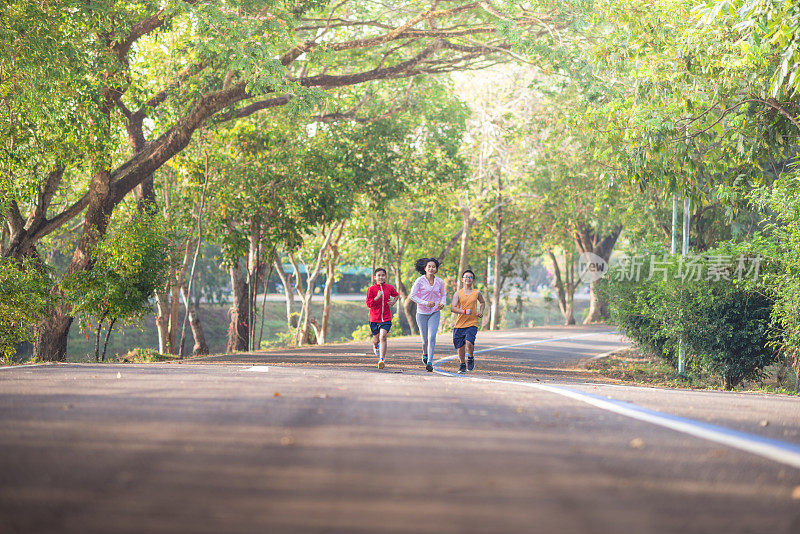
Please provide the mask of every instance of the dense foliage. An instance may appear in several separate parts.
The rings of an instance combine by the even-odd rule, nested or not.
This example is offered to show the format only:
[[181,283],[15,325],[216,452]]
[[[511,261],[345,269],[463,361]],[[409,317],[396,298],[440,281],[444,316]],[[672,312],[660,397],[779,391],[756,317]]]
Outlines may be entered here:
[[34,326],[48,306],[52,304],[50,293],[50,282],[47,274],[39,270],[33,261],[26,261],[21,263],[13,260],[1,259],[0,264],[0,360],[4,362],[11,362],[16,352],[16,347],[19,343],[32,340]]
[[776,351],[770,347],[770,318],[774,305],[774,299],[766,292],[759,277],[762,258],[732,253],[737,250],[725,246],[700,256],[672,257],[666,254],[624,258],[611,271],[602,289],[609,300],[613,321],[633,340],[650,352],[676,364],[678,343],[683,343],[690,356],[689,367],[719,378],[725,389],[730,389],[745,380],[758,378],[765,367],[777,361]]

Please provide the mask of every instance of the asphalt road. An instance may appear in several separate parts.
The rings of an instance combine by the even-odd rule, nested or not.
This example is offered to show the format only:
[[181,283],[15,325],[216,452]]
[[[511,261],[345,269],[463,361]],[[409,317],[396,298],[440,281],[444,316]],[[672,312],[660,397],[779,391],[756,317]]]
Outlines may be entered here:
[[370,532],[707,533],[800,533],[800,399],[795,397],[626,387],[599,383],[576,364],[625,344],[606,328],[539,328],[478,335],[478,369],[465,376],[457,375],[448,336],[440,336],[437,372],[426,374],[419,361],[416,339],[390,339],[389,366],[379,371],[367,344],[353,344],[192,360],[179,364],[139,365],[72,364],[0,369],[0,534],[49,532],[84,533]]

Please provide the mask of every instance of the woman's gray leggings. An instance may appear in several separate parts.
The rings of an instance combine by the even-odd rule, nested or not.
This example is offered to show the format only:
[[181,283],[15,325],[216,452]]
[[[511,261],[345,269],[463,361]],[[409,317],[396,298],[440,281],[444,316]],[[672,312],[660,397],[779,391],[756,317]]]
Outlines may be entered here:
[[435,349],[437,331],[439,326],[441,313],[438,310],[430,314],[426,314],[416,313],[416,319],[422,338],[422,344],[423,354],[428,355],[428,362],[432,363]]

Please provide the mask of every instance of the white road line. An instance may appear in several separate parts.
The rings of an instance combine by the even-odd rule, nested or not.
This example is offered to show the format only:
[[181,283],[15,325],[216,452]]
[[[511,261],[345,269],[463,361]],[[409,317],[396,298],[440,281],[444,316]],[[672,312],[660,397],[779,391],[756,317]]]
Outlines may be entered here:
[[0,371],[4,370],[8,370],[21,369],[32,367],[38,367],[46,365],[44,364],[22,364],[18,365],[4,366],[0,367]]
[[254,372],[259,372],[263,373],[269,371],[269,366],[263,366],[255,365],[257,366],[252,366],[241,370],[241,371]]
[[[657,411],[620,401],[574,390],[566,387],[506,380],[472,377],[461,377],[472,380],[517,385],[543,390],[579,401],[612,412],[628,417],[653,424],[760,456],[800,470],[800,446],[791,443],[742,432]],[[459,375],[437,370],[441,374],[458,377]]]
[[[616,332],[592,332],[582,334],[564,337],[536,340],[501,346],[488,348],[474,351],[475,354],[499,350],[509,348],[528,345],[538,344],[566,340],[584,337],[596,335],[604,335],[613,334]],[[451,361],[459,357],[456,353],[455,355],[448,356],[434,361],[434,365]]]

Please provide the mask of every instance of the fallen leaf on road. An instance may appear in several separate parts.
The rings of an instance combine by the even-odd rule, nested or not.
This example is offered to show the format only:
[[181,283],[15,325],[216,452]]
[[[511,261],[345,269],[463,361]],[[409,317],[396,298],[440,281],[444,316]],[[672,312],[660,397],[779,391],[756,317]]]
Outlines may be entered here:
[[289,435],[288,435],[281,438],[281,445],[284,446],[290,446],[295,444],[295,440],[293,436]]
[[523,408],[521,406],[517,406],[515,409],[515,412],[518,413],[518,414],[523,412]]
[[800,500],[800,485],[799,485],[795,487],[792,493],[792,499],[796,500]]
[[275,392],[274,395],[276,397],[280,396],[279,392]]
[[315,395],[315,398],[318,398],[323,399],[328,398],[328,395],[326,394],[319,394]]
[[759,423],[759,424],[761,427],[765,427],[769,425],[769,421],[767,420],[761,420]]
[[632,448],[637,449],[642,449],[644,446],[644,442],[640,437],[639,439],[638,437],[633,439],[629,442],[629,446]]

